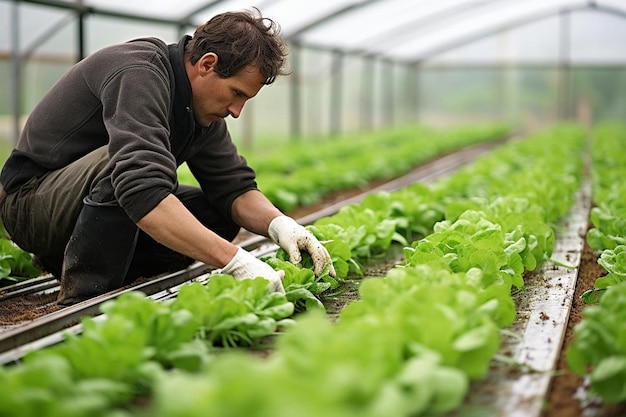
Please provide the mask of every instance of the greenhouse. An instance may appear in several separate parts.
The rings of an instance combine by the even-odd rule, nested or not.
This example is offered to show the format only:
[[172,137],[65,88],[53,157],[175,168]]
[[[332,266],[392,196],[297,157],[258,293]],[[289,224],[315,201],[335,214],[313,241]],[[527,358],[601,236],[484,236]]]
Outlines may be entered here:
[[626,172],[626,2],[619,0],[259,0],[122,1],[118,0],[0,0],[0,150],[3,166],[0,176],[0,385],[0,416],[251,416],[408,417],[419,416],[614,417],[626,415]]
[[292,76],[282,78],[250,105],[251,109],[234,128],[242,135],[315,136],[397,125],[417,120],[429,124],[446,124],[478,120],[502,120],[522,126],[533,126],[569,118],[619,119],[625,114],[623,65],[626,59],[624,48],[624,3],[617,0],[593,1],[558,0],[513,2],[509,1],[321,1],[305,3],[294,1],[271,1],[255,3],[232,1],[190,1],[173,6],[172,2],[110,1],[0,1],[2,20],[0,42],[3,98],[0,111],[4,120],[2,134],[11,137],[20,126],[14,118],[25,116],[56,79],[76,61],[103,46],[143,36],[157,36],[171,43],[215,14],[226,10],[257,7],[267,16],[276,19],[290,45]]

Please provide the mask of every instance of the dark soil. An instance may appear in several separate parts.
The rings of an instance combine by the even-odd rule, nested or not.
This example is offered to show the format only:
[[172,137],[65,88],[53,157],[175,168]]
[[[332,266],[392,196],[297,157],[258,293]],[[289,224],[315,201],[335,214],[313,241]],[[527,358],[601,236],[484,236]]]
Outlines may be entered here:
[[580,296],[587,290],[593,288],[594,283],[597,278],[607,273],[597,262],[598,256],[586,243],[582,254],[574,297],[561,353],[557,364],[556,375],[552,380],[547,405],[542,417],[587,417],[591,416],[602,417],[621,417],[626,416],[626,404],[610,405],[602,404],[597,401],[588,401],[584,397],[585,380],[570,371],[565,361],[565,354],[574,337],[573,332],[574,327],[582,318],[582,311],[585,305]]
[[56,304],[57,292],[50,294],[33,294],[25,296],[13,298],[0,302],[0,325],[5,326],[19,324],[23,322],[27,322],[60,309]]

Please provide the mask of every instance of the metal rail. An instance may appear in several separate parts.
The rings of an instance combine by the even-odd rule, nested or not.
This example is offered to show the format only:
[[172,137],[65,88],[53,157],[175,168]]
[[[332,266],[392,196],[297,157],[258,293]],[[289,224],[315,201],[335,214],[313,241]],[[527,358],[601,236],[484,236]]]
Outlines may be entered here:
[[551,259],[571,268],[547,262],[524,279],[529,283],[524,291],[516,296],[517,318],[511,329],[512,335],[503,336],[503,343],[499,353],[513,363],[495,362],[486,378],[475,383],[463,406],[448,417],[472,415],[499,417],[540,417],[554,375],[566,332],[582,255],[591,201],[590,180],[586,179],[568,216],[559,223],[561,232],[557,236]]
[[[133,291],[140,291],[153,298],[160,299],[167,296],[175,296],[178,287],[185,282],[205,279],[213,268],[201,263],[195,263],[187,269],[175,272],[132,287],[113,291],[65,308],[25,323],[0,332],[0,364],[17,361],[30,351],[61,342],[65,331],[80,333],[80,318],[87,316],[98,316],[100,305],[125,293]],[[302,225],[310,224],[321,218],[334,214],[343,206],[361,201],[368,194],[383,191],[395,191],[415,182],[427,183],[450,174],[463,165],[492,150],[499,142],[490,142],[471,146],[423,165],[406,175],[351,198],[328,206],[315,213],[296,219]],[[32,280],[31,285],[15,285],[0,294],[0,301],[26,294],[58,287],[58,281],[49,277]],[[263,236],[253,235],[238,244],[258,257],[267,255],[276,251],[277,247],[269,240]]]
[[58,281],[51,275],[42,275],[44,276],[37,277],[4,287],[0,293],[0,302],[13,298],[26,295],[53,288],[58,288]]

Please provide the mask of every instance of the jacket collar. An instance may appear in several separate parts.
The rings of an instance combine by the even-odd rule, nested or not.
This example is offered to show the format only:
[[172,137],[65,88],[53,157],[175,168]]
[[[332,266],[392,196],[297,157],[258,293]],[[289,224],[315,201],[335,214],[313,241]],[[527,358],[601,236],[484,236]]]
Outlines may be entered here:
[[173,114],[175,123],[181,127],[187,125],[193,128],[195,123],[192,108],[192,92],[190,83],[185,69],[184,58],[184,52],[186,43],[192,38],[188,35],[184,35],[178,43],[169,45],[169,57],[173,68],[175,85]]

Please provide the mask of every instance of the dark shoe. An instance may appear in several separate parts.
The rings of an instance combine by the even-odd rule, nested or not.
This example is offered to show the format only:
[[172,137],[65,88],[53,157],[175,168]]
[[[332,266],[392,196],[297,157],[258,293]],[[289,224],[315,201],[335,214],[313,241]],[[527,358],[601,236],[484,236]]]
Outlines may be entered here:
[[129,218],[121,207],[115,203],[96,203],[85,198],[71,237],[65,249],[62,272],[60,281],[61,287],[57,302],[61,305],[71,305],[116,289],[123,285],[135,248],[138,233],[138,229],[134,222]]

